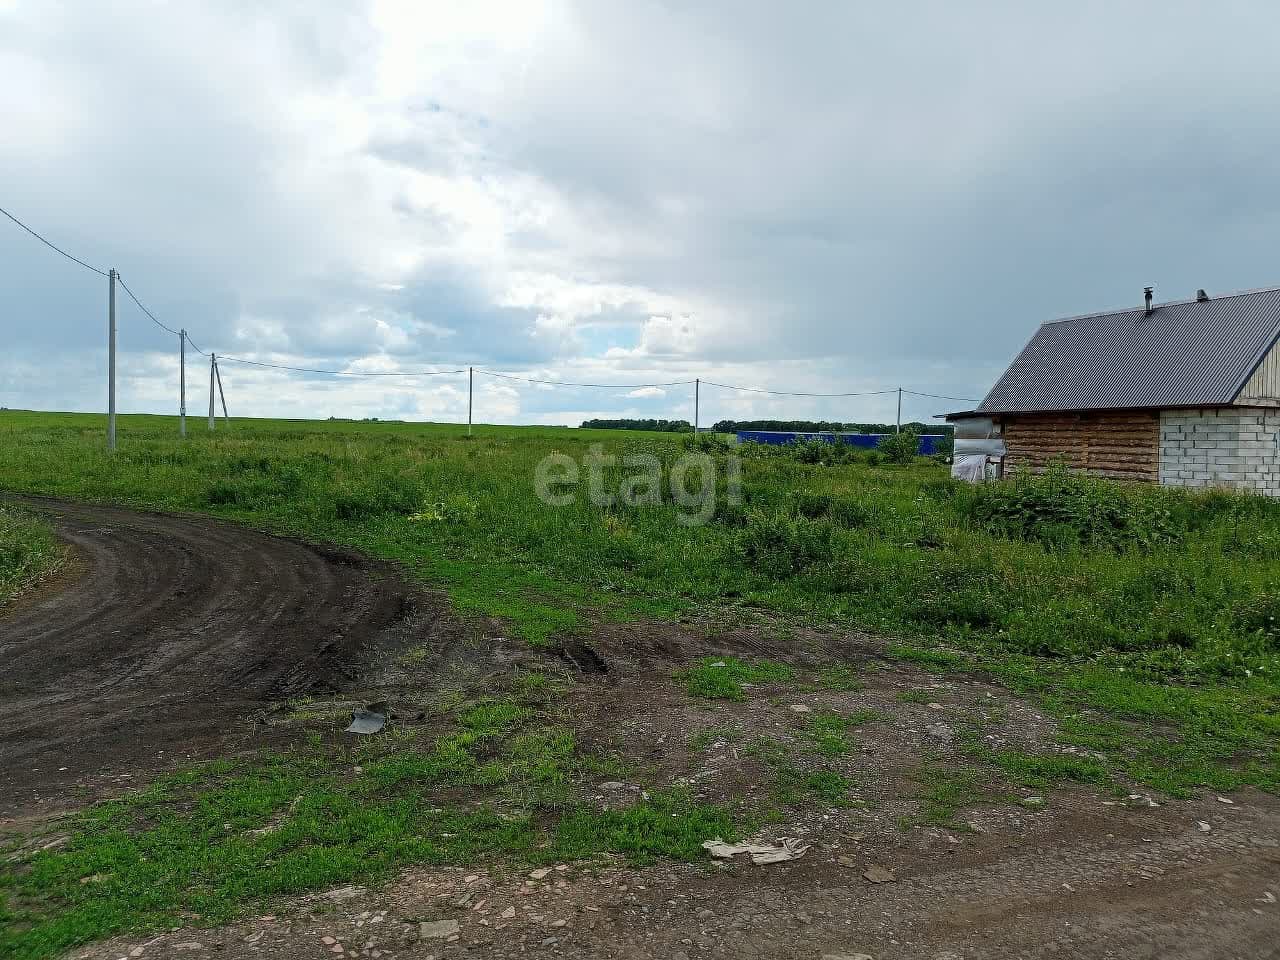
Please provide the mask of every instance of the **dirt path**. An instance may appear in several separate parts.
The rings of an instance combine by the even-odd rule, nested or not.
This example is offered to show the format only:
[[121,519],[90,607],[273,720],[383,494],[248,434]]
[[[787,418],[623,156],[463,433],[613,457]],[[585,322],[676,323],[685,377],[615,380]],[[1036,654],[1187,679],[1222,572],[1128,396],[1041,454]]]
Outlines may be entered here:
[[183,758],[216,754],[256,710],[283,697],[340,687],[357,652],[403,616],[406,591],[387,571],[351,553],[331,552],[213,520],[141,513],[111,507],[11,498],[48,516],[74,553],[63,581],[0,614],[0,816],[32,815],[98,791],[105,778],[129,780]]

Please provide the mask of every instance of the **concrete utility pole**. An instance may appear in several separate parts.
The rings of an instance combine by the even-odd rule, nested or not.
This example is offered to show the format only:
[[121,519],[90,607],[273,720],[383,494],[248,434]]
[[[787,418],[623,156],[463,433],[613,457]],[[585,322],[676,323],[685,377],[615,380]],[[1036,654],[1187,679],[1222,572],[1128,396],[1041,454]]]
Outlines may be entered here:
[[208,413],[208,429],[212,432],[215,428],[215,388],[216,366],[216,354],[210,353],[211,362],[210,369],[209,398]]
[[699,422],[700,394],[700,378],[695,379],[695,415],[694,424],[695,434],[697,434]]
[[474,367],[468,367],[469,379],[468,414],[468,436],[472,435],[473,394]]
[[186,438],[186,406],[185,383],[185,349],[186,337],[185,328],[179,333],[180,345],[180,414],[179,431],[182,438]]
[[895,432],[900,434],[901,428],[901,417],[902,395],[903,390],[900,386],[897,390],[897,423]]
[[116,450],[116,344],[117,338],[116,315],[116,286],[117,272],[112,267],[108,273],[109,281],[109,338],[108,347],[109,381],[107,446],[109,451]]
[[215,361],[214,368],[215,376],[224,416],[224,423],[229,423],[229,416],[225,399],[225,394],[220,376],[220,370]]

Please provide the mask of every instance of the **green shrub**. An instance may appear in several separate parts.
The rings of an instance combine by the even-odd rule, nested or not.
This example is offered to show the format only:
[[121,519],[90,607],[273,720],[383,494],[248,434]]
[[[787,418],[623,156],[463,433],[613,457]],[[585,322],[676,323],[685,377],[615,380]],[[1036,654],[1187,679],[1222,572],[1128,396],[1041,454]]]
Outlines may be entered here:
[[750,514],[738,540],[738,553],[750,568],[769,577],[781,579],[794,574],[816,563],[829,562],[833,559],[832,528],[828,522],[758,512]]
[[1079,546],[1146,549],[1178,541],[1182,533],[1169,507],[1169,495],[1155,488],[1123,487],[1118,483],[1073,473],[1060,463],[1039,474],[1021,473],[1006,482],[976,485],[967,500],[967,516],[980,528],[1006,538],[1039,543],[1050,550]]
[[839,526],[847,528],[856,528],[868,525],[872,519],[872,510],[861,501],[827,494],[799,491],[792,496],[793,511],[797,516],[812,520],[826,519]]
[[914,430],[904,429],[899,432],[887,435],[880,440],[877,449],[889,462],[900,464],[908,464],[914,461],[918,453],[919,447],[919,436]]

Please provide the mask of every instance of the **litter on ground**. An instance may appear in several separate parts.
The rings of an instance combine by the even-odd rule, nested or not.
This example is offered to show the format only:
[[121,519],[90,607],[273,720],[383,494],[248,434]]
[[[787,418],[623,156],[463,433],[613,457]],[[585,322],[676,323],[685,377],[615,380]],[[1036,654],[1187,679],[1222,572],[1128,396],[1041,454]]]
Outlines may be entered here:
[[760,841],[749,841],[738,844],[729,844],[718,838],[704,842],[702,846],[715,858],[728,859],[741,854],[750,854],[754,864],[763,865],[799,859],[808,849],[808,845],[796,838],[781,837],[776,845]]

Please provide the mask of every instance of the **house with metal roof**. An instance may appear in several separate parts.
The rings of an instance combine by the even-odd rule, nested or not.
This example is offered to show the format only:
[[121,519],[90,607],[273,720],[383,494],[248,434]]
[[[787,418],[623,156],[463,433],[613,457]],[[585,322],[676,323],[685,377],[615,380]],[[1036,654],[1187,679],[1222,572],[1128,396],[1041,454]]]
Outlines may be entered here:
[[982,458],[987,475],[1042,469],[1057,459],[1087,474],[1185,487],[1225,487],[1280,494],[1280,287],[1211,297],[1201,289],[1193,299],[1155,304],[1147,287],[1144,307],[1044,322],[976,409],[947,415],[956,427],[956,475],[980,476],[975,458]]

